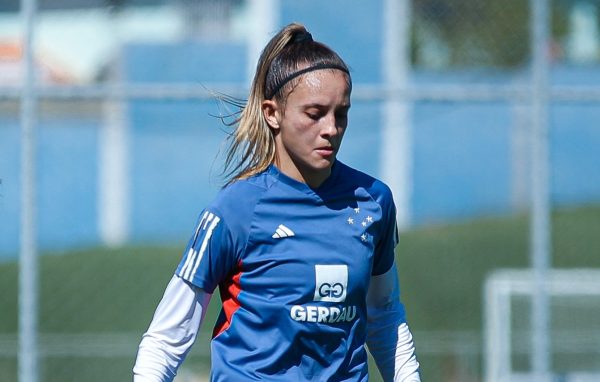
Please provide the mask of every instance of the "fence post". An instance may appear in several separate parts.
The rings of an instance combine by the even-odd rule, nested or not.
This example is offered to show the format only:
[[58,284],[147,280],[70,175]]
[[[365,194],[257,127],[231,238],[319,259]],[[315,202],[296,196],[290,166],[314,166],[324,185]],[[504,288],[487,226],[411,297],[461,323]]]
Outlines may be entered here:
[[109,68],[108,77],[109,92],[108,97],[103,103],[103,125],[99,131],[98,168],[98,226],[102,244],[112,247],[116,247],[124,245],[129,237],[131,215],[130,196],[131,186],[129,144],[130,130],[128,124],[127,109],[130,99],[123,98],[121,88],[123,81],[123,52],[120,29],[121,28],[120,9],[116,8],[110,14],[110,29],[105,32],[111,36],[113,47],[113,60]]
[[548,381],[551,370],[550,359],[549,334],[550,319],[549,314],[548,297],[544,282],[547,277],[551,257],[550,238],[551,223],[550,218],[549,179],[549,140],[548,113],[549,87],[549,33],[551,20],[548,0],[531,0],[531,19],[532,78],[532,86],[531,171],[531,189],[532,211],[530,220],[531,264],[534,289],[531,321],[532,345],[531,362],[534,381]]
[[247,68],[248,88],[251,86],[251,82],[253,78],[257,63],[263,48],[270,39],[278,30],[280,9],[279,0],[249,0],[248,4],[249,10],[249,19],[252,25],[249,29],[248,40]]
[[36,202],[36,131],[37,96],[35,87],[34,34],[34,23],[36,11],[36,0],[21,0],[21,14],[23,21],[23,51],[22,58],[23,76],[22,91],[20,100],[21,144],[21,221],[20,244],[19,273],[19,334],[18,377],[20,382],[37,382],[38,378],[38,275],[37,240],[36,217],[37,213]]
[[383,121],[382,144],[380,159],[381,176],[388,184],[392,190],[397,209],[397,221],[399,229],[403,230],[409,227],[411,220],[412,166],[412,136],[410,122],[410,106],[406,99],[400,93],[407,88],[408,78],[410,67],[410,2],[402,0],[384,0],[382,31],[383,35],[382,66],[384,88],[389,91],[383,106]]

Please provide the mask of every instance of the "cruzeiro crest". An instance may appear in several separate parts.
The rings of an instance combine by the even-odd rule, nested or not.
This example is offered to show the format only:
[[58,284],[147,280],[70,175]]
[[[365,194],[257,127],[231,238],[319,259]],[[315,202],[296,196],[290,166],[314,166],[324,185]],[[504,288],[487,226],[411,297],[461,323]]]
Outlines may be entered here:
[[367,228],[372,224],[374,220],[372,216],[368,214],[361,211],[360,207],[358,206],[349,211],[351,211],[347,216],[346,223],[354,227],[358,230],[360,237],[361,241],[366,243],[368,241],[372,238],[371,234],[367,233]]

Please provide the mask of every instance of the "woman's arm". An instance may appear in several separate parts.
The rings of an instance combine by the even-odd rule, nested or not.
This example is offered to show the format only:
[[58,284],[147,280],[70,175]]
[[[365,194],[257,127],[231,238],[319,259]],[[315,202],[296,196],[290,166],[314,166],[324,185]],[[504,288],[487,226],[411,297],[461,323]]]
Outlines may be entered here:
[[134,382],[157,382],[172,381],[176,374],[179,367],[195,340],[209,302],[211,295],[187,282],[175,275],[171,280],[166,289],[163,297],[157,308],[152,321],[140,344],[135,365],[133,369],[134,377]]
[[386,381],[420,382],[419,365],[417,360],[412,336],[406,322],[404,308],[400,301],[399,283],[395,265],[384,274],[371,277],[370,285],[367,297],[368,320],[367,337],[367,344],[370,351],[384,380]]

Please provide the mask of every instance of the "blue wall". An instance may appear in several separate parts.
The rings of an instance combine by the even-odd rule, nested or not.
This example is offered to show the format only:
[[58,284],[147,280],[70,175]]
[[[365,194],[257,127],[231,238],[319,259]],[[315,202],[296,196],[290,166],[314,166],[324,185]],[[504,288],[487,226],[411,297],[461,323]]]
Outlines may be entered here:
[[[37,193],[36,198],[38,217],[37,225],[39,244],[40,248],[54,248],[93,245],[98,242],[96,219],[96,188],[98,133],[100,126],[97,122],[79,119],[45,120],[40,122],[37,132],[37,159],[36,163],[37,179]],[[2,181],[0,188],[0,254],[15,255],[19,246],[21,190],[20,163],[21,137],[17,120],[0,119],[0,177]]]
[[[194,223],[196,216],[219,188],[222,180],[219,176],[221,169],[217,154],[225,137],[226,128],[216,116],[220,113],[216,101],[179,101],[175,102],[153,101],[136,101],[129,104],[130,124],[132,128],[131,144],[132,238],[137,241],[155,240],[158,231],[160,240],[181,240]],[[245,83],[246,49],[242,44],[214,43],[184,43],[176,45],[136,45],[127,49],[125,56],[125,76],[132,83],[241,83]],[[137,70],[142,65],[144,70]]]

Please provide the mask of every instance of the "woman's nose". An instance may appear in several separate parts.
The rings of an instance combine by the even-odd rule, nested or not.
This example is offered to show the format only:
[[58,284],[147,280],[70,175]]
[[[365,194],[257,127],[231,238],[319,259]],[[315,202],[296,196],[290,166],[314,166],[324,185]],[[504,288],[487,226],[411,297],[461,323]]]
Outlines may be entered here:
[[335,136],[339,134],[339,132],[337,128],[337,122],[334,116],[329,116],[323,120],[322,135],[330,137]]

